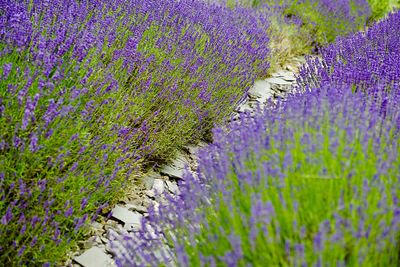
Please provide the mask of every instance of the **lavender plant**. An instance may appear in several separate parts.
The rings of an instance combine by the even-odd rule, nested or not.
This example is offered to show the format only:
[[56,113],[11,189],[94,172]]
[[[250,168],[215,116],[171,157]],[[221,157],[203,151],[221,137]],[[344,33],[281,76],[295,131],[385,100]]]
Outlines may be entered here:
[[379,22],[375,25],[369,28],[364,32],[360,32],[346,38],[340,38],[336,43],[329,45],[321,50],[321,58],[313,59],[309,58],[306,64],[301,68],[298,82],[302,88],[309,86],[313,86],[317,87],[324,84],[347,85],[364,90],[378,86],[386,90],[399,83],[400,71],[400,60],[398,56],[400,52],[400,45],[399,47],[400,35],[398,29],[400,26],[400,11],[389,15],[387,19]]
[[1,262],[8,266],[55,264],[84,232],[88,221],[93,220],[108,204],[113,202],[128,180],[154,158],[168,159],[172,152],[189,141],[194,142],[230,111],[256,77],[265,73],[268,67],[267,29],[268,21],[266,16],[254,10],[240,8],[233,10],[192,0],[176,1],[74,1],[4,1],[0,3],[0,76],[0,121],[0,212]]
[[119,266],[151,265],[158,266],[170,262],[179,266],[262,266],[266,263],[272,266],[397,266],[399,262],[398,254],[400,225],[398,200],[399,192],[399,144],[400,109],[396,104],[400,96],[398,92],[389,94],[377,89],[373,99],[362,92],[353,93],[349,87],[340,89],[322,88],[299,95],[293,95],[276,109],[264,111],[253,119],[248,115],[243,115],[240,123],[235,123],[228,128],[228,133],[219,128],[214,132],[216,142],[200,153],[199,168],[195,175],[187,173],[179,198],[153,212],[143,224],[143,230],[135,235],[118,236],[114,244]]
[[[182,266],[263,266],[267,263],[272,266],[397,266],[400,262],[400,212],[399,208],[400,138],[400,86],[390,71],[377,81],[363,83],[363,91],[353,86],[366,76],[361,64],[355,66],[351,75],[341,72],[325,78],[322,83],[306,85],[301,92],[295,92],[275,107],[261,110],[254,117],[250,114],[243,114],[239,121],[214,131],[214,143],[200,152],[199,167],[195,174],[188,172],[181,186],[181,196],[169,198],[169,203],[151,211],[148,218],[143,220],[141,231],[128,235],[115,235],[113,246],[119,266],[151,265],[156,266],[167,264]],[[397,39],[397,32],[392,30],[398,20],[398,14],[392,14],[386,22],[382,22],[366,31],[365,36],[385,32],[380,37],[386,45]],[[349,43],[359,42],[358,48],[363,52],[363,46],[369,46],[369,59],[382,55],[380,46],[370,46],[374,39],[363,38],[365,45],[356,34],[353,39],[344,39]],[[300,82],[309,75],[318,75],[325,69],[309,66],[308,73],[303,70],[299,78]],[[379,66],[385,70],[394,68],[384,56]],[[358,59],[356,55],[338,50],[338,56]],[[391,58],[398,54],[394,43],[383,48],[393,52]]]

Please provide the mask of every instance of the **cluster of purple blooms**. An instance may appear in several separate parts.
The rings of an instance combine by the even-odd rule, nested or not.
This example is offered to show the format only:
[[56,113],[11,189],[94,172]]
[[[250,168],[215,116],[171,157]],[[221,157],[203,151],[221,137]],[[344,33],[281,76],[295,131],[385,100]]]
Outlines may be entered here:
[[148,217],[142,221],[142,230],[133,234],[117,235],[113,244],[118,266],[157,266],[170,262],[179,266],[311,266],[399,266],[400,230],[399,186],[400,172],[400,107],[399,64],[395,64],[400,56],[399,33],[400,11],[361,33],[342,39],[323,50],[321,60],[309,60],[299,75],[300,89],[274,107],[262,110],[254,117],[244,113],[238,122],[214,130],[214,143],[199,152],[199,167],[195,174],[187,172],[180,186],[180,197],[169,197],[169,202],[150,212]]
[[357,33],[350,38],[340,38],[333,44],[327,46],[321,50],[321,59],[312,59],[310,58],[300,71],[298,83],[304,87],[309,86],[317,87],[324,84],[329,84],[355,86],[360,86],[364,88],[369,88],[377,86],[383,86],[388,89],[392,86],[398,85],[400,81],[400,59],[399,55],[400,51],[400,33],[398,30],[400,26],[400,15],[398,11],[386,19],[367,29],[366,31]]
[[157,152],[157,140],[166,135],[165,140],[173,140],[167,146],[169,150],[177,149],[174,140],[188,141],[197,138],[216,121],[221,120],[224,114],[228,114],[257,76],[265,74],[268,67],[267,16],[250,9],[240,8],[234,10],[193,0],[74,1],[27,0],[23,1],[0,1],[0,123],[0,262],[7,264],[48,264],[60,259],[73,239],[78,237],[83,226],[90,220],[94,220],[137,168]]

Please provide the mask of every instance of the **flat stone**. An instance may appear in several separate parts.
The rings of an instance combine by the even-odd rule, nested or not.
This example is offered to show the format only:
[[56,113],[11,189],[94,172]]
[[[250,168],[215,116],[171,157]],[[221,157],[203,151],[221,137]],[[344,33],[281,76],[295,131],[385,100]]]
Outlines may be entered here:
[[174,194],[178,194],[179,193],[179,189],[177,184],[175,183],[177,182],[166,181],[166,184],[169,191]]
[[133,232],[131,231],[135,232],[139,231],[141,228],[140,224],[133,223],[129,223],[124,225],[124,230],[128,231],[129,232]]
[[146,190],[145,192],[146,196],[147,196],[152,199],[154,199],[156,194],[155,194],[154,190],[150,189],[152,190]]
[[279,93],[283,92],[287,92],[291,90],[292,86],[293,85],[287,85],[273,84],[271,87],[272,91],[275,92]]
[[75,258],[74,257],[74,261],[85,267],[107,267],[116,266],[114,262],[111,258],[103,249],[96,247],[92,247],[86,251],[81,255]]
[[275,99],[276,98],[284,99],[285,98],[285,94],[284,93],[280,93],[276,92],[274,94]]
[[124,223],[125,224],[130,224],[135,223],[140,225],[141,218],[143,217],[142,215],[136,212],[131,211],[127,208],[117,205],[113,208],[112,213],[112,217]]
[[102,242],[99,236],[91,236],[91,237],[84,241],[79,242],[77,242],[82,244],[84,249],[88,249],[98,244],[101,244]]
[[141,205],[130,204],[126,204],[125,207],[129,209],[131,211],[136,211],[140,213],[145,213],[147,212],[147,208]]
[[101,240],[103,244],[107,245],[109,242],[109,240],[105,237],[100,237]]
[[251,98],[259,98],[263,97],[270,92],[271,87],[269,83],[267,81],[263,80],[256,80],[252,88],[248,92]]
[[156,194],[162,194],[164,191],[164,181],[160,179],[155,179],[154,182],[152,190],[154,190]]
[[256,81],[253,86],[249,91],[249,96],[252,98],[254,98],[261,103],[265,103],[267,99],[272,98],[273,96],[273,94],[271,90],[271,86],[269,82],[262,80],[258,80],[260,81]]
[[207,143],[201,141],[196,145],[191,145],[185,146],[186,151],[187,150],[191,157],[194,156],[196,156],[199,150],[200,149],[208,145]]
[[144,198],[142,202],[142,205],[147,208],[151,205],[151,200],[148,198]]
[[287,81],[281,78],[273,77],[272,78],[268,78],[264,81],[266,81],[272,84],[286,85],[290,85],[293,83],[288,81]]
[[273,77],[280,78],[286,81],[293,82],[296,80],[296,79],[293,73],[288,71],[281,70],[276,73],[272,74]]
[[172,178],[179,179],[183,179],[185,165],[188,165],[188,161],[186,159],[184,155],[180,154],[172,163],[163,167],[160,171],[161,174],[166,175]]
[[284,68],[287,70],[294,73],[295,72],[297,72],[297,69],[294,67],[290,65],[288,65]]
[[252,111],[252,107],[250,105],[248,101],[247,101],[243,103],[238,106],[235,110],[236,111],[239,113],[243,113],[247,111],[247,112],[251,112]]
[[100,234],[104,232],[104,228],[103,224],[102,224],[98,222],[95,221],[91,223],[91,233],[96,234]]
[[150,171],[143,176],[142,180],[147,190],[148,190],[152,189],[154,182],[155,179],[159,179],[161,176],[160,174],[153,171]]

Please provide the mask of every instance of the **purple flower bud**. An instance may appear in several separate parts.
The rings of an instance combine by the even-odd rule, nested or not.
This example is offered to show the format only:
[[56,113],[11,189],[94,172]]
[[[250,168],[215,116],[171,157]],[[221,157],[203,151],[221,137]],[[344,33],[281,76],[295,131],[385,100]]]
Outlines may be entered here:
[[30,244],[31,247],[33,247],[36,243],[38,239],[36,235],[32,240]]
[[13,217],[13,214],[11,209],[10,206],[7,210],[5,216],[4,214],[1,220],[1,222],[3,225],[7,225],[10,222]]
[[37,152],[39,148],[38,143],[38,138],[36,134],[37,133],[32,133],[31,136],[31,140],[30,145],[29,147],[31,152],[33,153]]
[[81,208],[80,206],[81,210],[82,210],[86,207],[88,203],[88,199],[87,198],[83,198],[81,201]]
[[64,213],[65,218],[66,217],[70,217],[73,213],[73,207],[69,207]]
[[5,63],[3,66],[3,72],[2,76],[3,75],[2,79],[6,80],[8,77],[12,69],[12,63]]
[[22,255],[24,252],[26,248],[26,247],[24,244],[18,251],[18,255],[19,257],[22,256]]

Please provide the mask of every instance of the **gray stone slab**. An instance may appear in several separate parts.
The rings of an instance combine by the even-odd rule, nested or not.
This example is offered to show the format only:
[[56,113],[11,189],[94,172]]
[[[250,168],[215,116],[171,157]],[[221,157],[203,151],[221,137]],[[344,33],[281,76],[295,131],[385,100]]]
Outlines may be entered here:
[[145,193],[147,197],[148,195],[148,197],[153,199],[154,198],[156,194],[155,194],[154,190],[146,190]]
[[208,145],[207,143],[201,141],[196,145],[191,145],[185,146],[185,148],[188,152],[190,155],[191,156],[196,156],[200,148],[202,148]]
[[272,74],[273,77],[280,78],[286,81],[292,82],[296,81],[296,79],[293,73],[289,71],[287,71],[281,70],[276,73]]
[[74,257],[74,261],[85,267],[107,267],[116,266],[110,255],[106,254],[106,253],[103,249],[96,247],[92,247],[86,251],[81,255],[75,258]]
[[177,182],[166,181],[166,184],[169,191],[174,194],[178,194],[179,193],[179,189],[177,184],[175,183]]
[[140,224],[132,223],[126,223],[128,224],[124,224],[124,230],[128,231],[129,232],[136,232],[140,230],[141,228]]
[[154,181],[155,179],[159,179],[161,176],[160,174],[153,171],[150,171],[143,176],[142,180],[147,190],[149,190],[153,187]]
[[147,212],[147,208],[141,205],[137,205],[128,203],[124,206],[129,209],[131,211],[136,211],[140,213],[142,213],[142,214]]
[[160,179],[155,179],[154,182],[152,189],[157,194],[161,194],[163,193],[165,188],[164,185],[164,181]]
[[185,169],[185,165],[188,165],[188,161],[187,160],[183,154],[179,154],[177,158],[170,164],[163,167],[160,171],[161,174],[166,175],[172,178],[179,179],[183,179],[184,169]]
[[127,208],[117,205],[113,208],[112,213],[112,217],[124,223],[125,224],[131,224],[133,223],[140,224],[141,218],[143,217],[140,213],[131,211]]
[[248,101],[247,101],[243,103],[238,106],[235,110],[236,111],[239,113],[243,113],[247,111],[247,112],[251,112],[253,110]]
[[264,81],[266,81],[272,84],[286,85],[290,85],[293,83],[288,81],[287,81],[281,78],[273,77],[272,78],[268,78]]
[[252,98],[254,98],[261,103],[263,103],[268,99],[273,97],[273,92],[272,92],[270,83],[267,83],[269,82],[262,80],[258,80],[260,81],[256,81],[253,86],[249,91],[249,96]]

